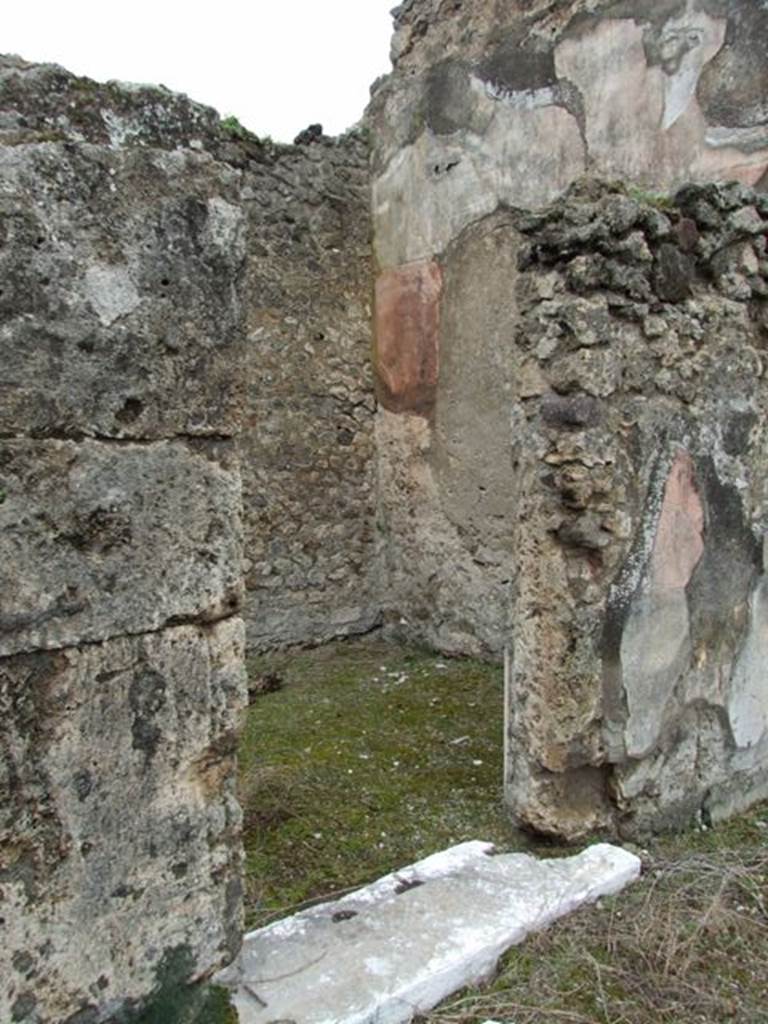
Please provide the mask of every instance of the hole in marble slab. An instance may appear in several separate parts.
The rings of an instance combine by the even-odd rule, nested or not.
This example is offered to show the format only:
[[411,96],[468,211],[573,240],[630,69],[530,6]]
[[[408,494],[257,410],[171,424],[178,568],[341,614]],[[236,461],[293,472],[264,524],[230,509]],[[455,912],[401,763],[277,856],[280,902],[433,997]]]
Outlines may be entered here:
[[357,917],[359,912],[351,910],[342,910],[333,914],[332,919],[333,923],[338,923]]

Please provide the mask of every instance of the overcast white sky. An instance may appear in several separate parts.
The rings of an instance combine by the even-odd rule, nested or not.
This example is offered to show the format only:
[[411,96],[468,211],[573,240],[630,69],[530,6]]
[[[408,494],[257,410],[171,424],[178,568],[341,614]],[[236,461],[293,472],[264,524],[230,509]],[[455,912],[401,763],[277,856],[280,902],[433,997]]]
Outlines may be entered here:
[[375,78],[389,70],[390,11],[398,0],[210,0],[204,4],[172,0],[5,0],[0,18],[0,52],[18,54],[28,60],[58,62],[74,72],[101,81],[112,79],[163,84],[217,108],[222,115],[235,115],[249,130],[288,142],[310,123],[321,122],[327,134],[339,134],[358,120],[368,100],[368,88]]

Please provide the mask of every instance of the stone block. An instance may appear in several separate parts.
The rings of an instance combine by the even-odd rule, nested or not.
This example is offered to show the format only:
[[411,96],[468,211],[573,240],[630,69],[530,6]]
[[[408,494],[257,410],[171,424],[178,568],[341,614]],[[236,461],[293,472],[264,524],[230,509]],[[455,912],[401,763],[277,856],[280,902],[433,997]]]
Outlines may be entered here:
[[37,652],[0,659],[0,696],[4,733],[0,767],[0,896],[4,937],[0,954],[0,1020],[11,1021],[107,1020],[111,1013],[131,1007],[174,974],[177,986],[203,978],[231,959],[239,947],[241,919],[240,813],[234,793],[237,721],[245,700],[243,623],[233,619],[211,626],[183,626],[139,637],[125,637],[76,649]]
[[37,437],[155,438],[182,435],[232,435],[242,414],[243,376],[235,372],[243,353],[243,331],[238,293],[245,252],[244,218],[238,205],[237,174],[200,154],[146,150],[119,151],[84,145],[47,144],[0,148],[0,279],[0,435],[24,434]]
[[594,845],[575,857],[540,861],[523,854],[496,854],[491,844],[475,841],[462,843],[406,867],[336,901],[324,903],[247,935],[240,957],[219,979],[232,988],[241,1024],[275,1024],[277,1019],[303,1024],[375,1024],[407,1024],[459,989],[483,982],[494,973],[499,956],[533,932],[603,895],[615,894],[638,877],[641,865],[634,853],[604,844]]
[[12,440],[0,444],[0,655],[100,641],[121,635],[148,632],[178,620],[212,620],[236,613],[242,599],[241,496],[239,469],[230,441],[130,443]]
[[241,482],[234,439],[243,419],[245,334],[241,292],[245,253],[245,219],[240,206],[240,173],[200,152],[198,133],[215,136],[217,115],[161,89],[100,86],[51,66],[36,68],[14,58],[0,58],[0,510],[0,902],[4,938],[0,961],[0,1020],[39,1024],[167,1018],[167,999],[180,1015],[198,999],[196,984],[236,953],[242,925],[240,814],[234,792],[238,715],[245,697],[242,559]]

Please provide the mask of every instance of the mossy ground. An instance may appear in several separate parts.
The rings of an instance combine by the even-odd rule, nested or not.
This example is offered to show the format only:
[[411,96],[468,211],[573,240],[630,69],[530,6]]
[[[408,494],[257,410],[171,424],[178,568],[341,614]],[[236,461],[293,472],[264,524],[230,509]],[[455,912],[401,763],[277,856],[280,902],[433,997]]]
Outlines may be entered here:
[[520,847],[525,841],[511,826],[502,804],[502,680],[500,668],[478,662],[442,659],[430,653],[369,640],[333,644],[317,650],[259,657],[250,663],[251,674],[275,673],[282,678],[283,689],[257,697],[250,709],[240,748],[241,794],[245,817],[248,925],[259,925],[286,907],[359,885],[445,847],[467,839],[484,838],[505,848]]
[[[470,838],[488,839],[505,850],[529,847],[531,842],[511,827],[501,800],[502,750],[502,682],[500,668],[476,662],[442,659],[429,652],[366,640],[253,659],[251,674],[277,673],[283,689],[257,697],[249,710],[241,748],[241,794],[245,816],[248,927],[257,926],[304,903],[357,886],[451,844]],[[491,984],[458,995],[426,1017],[427,1024],[479,1024],[488,1020],[524,1024],[768,1024],[768,805],[716,829],[657,840],[644,853],[646,869],[642,880],[622,894],[576,914],[507,954]]]

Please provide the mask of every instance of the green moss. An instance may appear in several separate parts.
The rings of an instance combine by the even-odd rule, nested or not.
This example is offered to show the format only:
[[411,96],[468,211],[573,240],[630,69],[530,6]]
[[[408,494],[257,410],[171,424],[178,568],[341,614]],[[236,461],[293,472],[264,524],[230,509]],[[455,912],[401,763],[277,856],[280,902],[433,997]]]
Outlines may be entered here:
[[189,979],[195,971],[195,961],[188,946],[180,946],[164,954],[156,970],[157,983],[154,992],[141,1008],[126,1011],[116,1019],[116,1024],[236,1024],[237,1016],[225,990],[217,986],[207,985],[189,985]]
[[231,1003],[228,992],[223,988],[216,986],[208,986],[200,1009],[194,1024],[238,1024],[238,1015]]
[[626,188],[626,193],[629,197],[642,204],[652,206],[661,211],[668,211],[674,209],[675,205],[671,196],[651,192],[629,184]]
[[105,85],[101,85],[93,80],[86,77],[78,76],[74,76],[68,79],[68,87],[73,91],[95,95],[104,89],[110,87],[113,83],[108,83]]
[[234,115],[229,115],[221,120],[220,125],[223,131],[231,137],[238,140],[256,140],[256,136],[242,125]]

